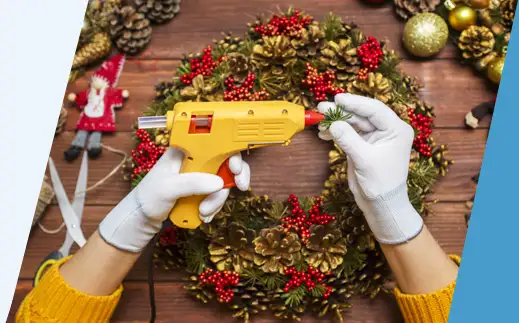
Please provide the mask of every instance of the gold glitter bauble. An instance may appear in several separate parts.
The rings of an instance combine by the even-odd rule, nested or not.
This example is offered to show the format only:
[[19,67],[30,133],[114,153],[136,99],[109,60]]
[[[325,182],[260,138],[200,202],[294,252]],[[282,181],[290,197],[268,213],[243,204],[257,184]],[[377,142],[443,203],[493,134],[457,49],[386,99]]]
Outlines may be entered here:
[[448,20],[451,27],[456,30],[460,32],[477,23],[477,12],[473,9],[467,6],[463,5],[458,5],[454,9],[450,11]]
[[405,25],[403,35],[403,42],[406,49],[412,54],[419,57],[429,57],[435,55],[443,49],[447,41],[449,32],[448,27],[444,20],[439,15],[432,13],[421,13],[411,18]]
[[505,57],[501,56],[499,56],[489,63],[487,73],[488,78],[495,84],[499,84],[501,79],[503,69],[505,60]]

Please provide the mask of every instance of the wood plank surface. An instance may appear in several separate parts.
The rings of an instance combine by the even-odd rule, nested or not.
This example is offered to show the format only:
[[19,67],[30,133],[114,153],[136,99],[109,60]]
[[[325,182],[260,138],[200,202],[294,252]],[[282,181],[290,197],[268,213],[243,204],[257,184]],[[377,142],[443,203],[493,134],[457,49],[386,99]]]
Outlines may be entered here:
[[[401,65],[402,70],[411,76],[417,77],[425,86],[421,91],[422,99],[434,106],[437,116],[435,120],[435,126],[439,128],[450,127],[463,127],[464,115],[477,104],[493,99],[494,92],[487,86],[487,82],[482,78],[478,77],[471,69],[460,65],[457,61],[447,60],[432,60],[424,62],[404,61]],[[173,77],[175,69],[178,65],[178,61],[151,60],[129,60],[125,66],[119,82],[119,87],[130,90],[130,97],[121,110],[116,110],[117,127],[119,131],[130,131],[133,125],[141,114],[142,109],[152,102],[155,94],[154,85],[162,81],[168,81]],[[74,130],[80,112],[65,101],[69,114],[66,125],[66,130]],[[92,71],[67,88],[66,93],[83,91],[88,88],[88,82]],[[488,117],[481,124],[482,128],[488,127]]]
[[[435,58],[428,60],[413,60],[403,49],[400,39],[404,23],[396,17],[391,2],[378,7],[367,6],[360,0],[294,0],[289,3],[267,0],[238,1],[234,0],[187,0],[181,4],[181,14],[169,24],[155,27],[151,44],[139,57],[130,58],[125,66],[118,86],[130,90],[130,99],[117,114],[118,133],[103,137],[103,143],[129,153],[133,147],[130,131],[141,111],[154,97],[154,84],[171,79],[183,54],[200,50],[224,32],[231,31],[237,37],[247,31],[246,23],[254,19],[257,14],[286,9],[290,5],[304,10],[320,20],[330,12],[340,15],[346,21],[356,22],[365,34],[390,41],[390,46],[407,59],[400,66],[408,75],[416,77],[426,86],[421,92],[422,99],[436,107],[435,135],[438,142],[449,144],[450,157],[456,160],[448,175],[439,181],[431,198],[442,200],[434,207],[435,215],[426,218],[427,225],[447,253],[461,254],[466,232],[464,216],[467,211],[464,202],[474,195],[475,186],[469,179],[479,171],[486,140],[488,118],[481,123],[481,129],[470,131],[463,128],[463,116],[475,105],[493,98],[496,90],[469,67],[461,65],[456,58],[456,49],[451,43]],[[330,145],[320,141],[312,131],[306,131],[296,136],[289,147],[270,147],[254,151],[247,159],[252,168],[252,187],[257,194],[266,194],[277,199],[285,199],[288,194],[311,195],[319,194],[324,180],[327,176],[327,153]],[[209,306],[202,306],[187,297],[179,281],[183,274],[157,269],[157,291],[158,322],[212,322],[216,319],[225,322],[237,322],[228,313]],[[114,317],[114,322],[148,322],[149,314],[146,259],[144,255],[127,278],[125,294]],[[8,322],[13,322],[14,314],[23,298],[31,288],[31,279],[38,264],[51,250],[60,246],[66,232],[49,235],[35,227],[29,238],[18,285]],[[90,235],[105,216],[129,192],[129,183],[123,180],[122,174],[118,174],[100,188],[87,194],[83,228],[86,235]],[[69,113],[65,131],[55,138],[51,153],[59,171],[66,190],[71,195],[75,187],[80,161],[68,163],[63,160],[63,154],[74,137],[73,129],[80,113],[64,101]],[[355,299],[353,309],[345,315],[345,322],[403,322],[397,307],[392,297],[384,296],[372,302],[364,299]],[[89,161],[89,185],[94,184],[120,162],[120,157],[105,150],[101,159]],[[58,206],[51,205],[42,223],[49,228],[60,226],[61,220]],[[90,72],[66,89],[65,94],[86,90]],[[254,319],[254,322],[274,322],[271,316]],[[318,320],[308,317],[303,322],[317,322]]]

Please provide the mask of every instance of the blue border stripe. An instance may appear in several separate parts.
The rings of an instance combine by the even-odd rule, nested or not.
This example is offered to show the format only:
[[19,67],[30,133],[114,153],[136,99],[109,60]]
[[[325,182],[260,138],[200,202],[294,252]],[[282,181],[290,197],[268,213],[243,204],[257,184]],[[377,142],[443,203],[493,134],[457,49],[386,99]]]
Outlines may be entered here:
[[464,250],[449,320],[449,323],[506,322],[519,322],[519,278],[519,151],[519,39],[513,37],[510,42],[488,139]]

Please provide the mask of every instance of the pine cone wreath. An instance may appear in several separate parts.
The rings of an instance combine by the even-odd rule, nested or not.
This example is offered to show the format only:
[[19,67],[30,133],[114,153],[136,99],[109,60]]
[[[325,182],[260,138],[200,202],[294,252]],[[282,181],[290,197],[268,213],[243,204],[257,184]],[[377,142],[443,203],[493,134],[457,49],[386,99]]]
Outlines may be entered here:
[[380,73],[370,72],[366,80],[356,80],[348,84],[347,89],[348,92],[372,97],[386,103],[392,98],[392,86],[390,81]]
[[321,272],[325,273],[335,269],[343,262],[343,258],[347,251],[346,243],[342,236],[341,230],[331,225],[313,225],[310,229],[310,237],[306,245],[307,250],[304,252],[307,253],[306,262],[315,268],[318,268]]
[[180,10],[180,0],[135,0],[135,4],[138,12],[144,14],[147,19],[151,22],[155,24],[162,24],[167,22],[174,18],[178,14]]
[[344,39],[340,39],[338,42],[332,41],[328,41],[327,43],[321,51],[321,55],[320,62],[336,73],[337,80],[340,82],[339,86],[343,87],[345,82],[352,81],[357,78],[357,75],[360,69],[360,61],[357,56],[357,50],[351,38]]
[[255,232],[240,225],[232,222],[229,226],[220,228],[216,233],[209,247],[210,260],[214,263],[218,271],[231,270],[240,273],[246,268],[250,267],[254,259],[254,247],[253,242],[255,238]]
[[458,42],[458,47],[461,51],[463,59],[478,59],[492,52],[495,44],[494,34],[487,27],[474,25],[469,27],[462,32],[459,37]]
[[296,233],[292,232],[285,232],[284,228],[280,226],[276,227],[261,229],[259,236],[254,241],[255,250],[254,263],[267,273],[283,273],[285,268],[292,266],[297,262],[301,260],[301,252],[302,246]]
[[503,25],[509,29],[511,29],[513,24],[516,9],[517,5],[517,0],[505,0],[501,2],[500,8],[502,19]]
[[111,49],[111,44],[109,36],[104,32],[99,32],[93,36],[92,40],[87,44],[79,49],[75,54],[72,65],[72,69],[75,69],[83,67],[93,63],[101,59],[109,54]]
[[395,0],[394,2],[396,9],[396,13],[402,18],[406,20],[417,14],[422,13],[434,12],[436,8],[440,3],[440,0]]
[[227,61],[229,66],[229,70],[231,75],[236,82],[242,83],[246,78],[253,67],[251,62],[248,57],[242,54],[238,53],[232,53],[227,56]]
[[139,53],[148,45],[151,40],[152,32],[152,28],[148,19],[142,13],[136,12],[135,8],[128,6],[114,9],[109,21],[110,25],[110,37],[114,42],[119,51],[129,55],[135,55]]

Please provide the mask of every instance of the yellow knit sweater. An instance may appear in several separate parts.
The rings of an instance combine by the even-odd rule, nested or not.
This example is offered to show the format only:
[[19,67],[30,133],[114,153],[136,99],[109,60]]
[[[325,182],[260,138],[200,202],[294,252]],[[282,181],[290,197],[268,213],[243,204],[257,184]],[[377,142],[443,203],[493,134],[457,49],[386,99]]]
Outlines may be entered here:
[[[90,296],[73,289],[65,282],[59,273],[59,266],[69,258],[65,258],[49,269],[40,282],[26,297],[22,303],[15,318],[17,323],[50,323],[67,323],[71,322],[86,323],[101,323],[109,321],[119,301],[123,290],[122,285],[111,296]],[[396,298],[406,323],[443,323],[447,321],[455,285],[453,281],[450,285],[434,293],[422,295],[404,295],[397,287],[395,291]],[[450,257],[459,265],[461,258],[454,256]]]

